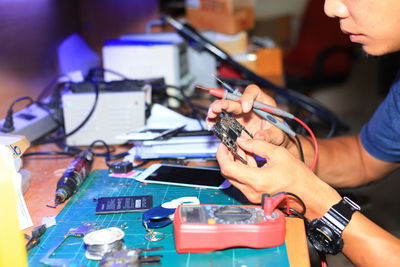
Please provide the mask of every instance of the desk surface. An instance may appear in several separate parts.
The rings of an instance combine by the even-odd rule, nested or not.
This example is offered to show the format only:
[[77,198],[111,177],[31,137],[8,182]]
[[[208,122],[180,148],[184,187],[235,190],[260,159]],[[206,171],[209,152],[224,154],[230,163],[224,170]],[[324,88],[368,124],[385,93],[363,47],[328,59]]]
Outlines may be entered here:
[[[47,204],[54,205],[54,198],[55,186],[65,167],[72,161],[71,157],[58,157],[50,156],[42,157],[26,157],[24,160],[24,168],[31,172],[30,182],[30,186],[25,195],[25,199],[35,227],[41,224],[41,219],[46,216],[54,216],[58,214],[66,203],[59,206],[55,209],[47,207]],[[310,266],[304,227],[302,220],[293,218],[287,218],[287,224],[286,245],[291,266]],[[94,164],[93,169],[105,169],[104,158],[96,158]],[[36,147],[27,152],[35,151],[39,149],[43,151],[49,150],[50,151],[56,150],[53,145],[45,145],[38,148]],[[117,147],[117,151],[125,151],[129,148]],[[26,234],[33,229],[26,229]]]

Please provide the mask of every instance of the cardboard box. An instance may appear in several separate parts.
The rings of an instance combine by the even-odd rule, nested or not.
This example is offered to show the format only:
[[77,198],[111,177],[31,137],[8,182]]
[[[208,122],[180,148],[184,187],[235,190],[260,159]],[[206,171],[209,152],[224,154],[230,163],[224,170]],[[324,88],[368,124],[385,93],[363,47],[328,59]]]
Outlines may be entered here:
[[242,31],[237,34],[230,34],[230,35],[218,33],[213,31],[206,31],[202,33],[206,38],[213,42],[220,48],[226,52],[230,55],[243,54],[247,53],[248,49],[248,36],[246,31]]
[[275,41],[279,47],[283,48],[284,51],[292,46],[293,38],[294,33],[292,26],[294,19],[291,15],[283,15],[273,18],[257,19],[251,33],[253,36],[268,37]]
[[254,17],[255,0],[186,0],[186,15],[188,22],[198,30],[211,30],[226,34],[235,34],[240,32],[240,31],[252,29],[254,26]]
[[284,84],[283,73],[282,53],[282,49],[277,47],[273,48],[262,48],[250,53],[239,55],[235,55],[234,58],[238,62],[257,74],[277,84],[282,85]]

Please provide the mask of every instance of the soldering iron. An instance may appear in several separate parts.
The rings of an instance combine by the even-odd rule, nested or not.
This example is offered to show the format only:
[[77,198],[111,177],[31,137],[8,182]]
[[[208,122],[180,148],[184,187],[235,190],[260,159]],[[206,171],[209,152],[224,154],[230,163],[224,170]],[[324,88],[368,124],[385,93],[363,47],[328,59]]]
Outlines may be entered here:
[[76,193],[79,187],[83,182],[89,174],[92,167],[94,156],[93,152],[89,150],[84,150],[70,163],[66,170],[58,181],[55,196],[55,204],[57,205],[62,203],[65,201],[75,193]]

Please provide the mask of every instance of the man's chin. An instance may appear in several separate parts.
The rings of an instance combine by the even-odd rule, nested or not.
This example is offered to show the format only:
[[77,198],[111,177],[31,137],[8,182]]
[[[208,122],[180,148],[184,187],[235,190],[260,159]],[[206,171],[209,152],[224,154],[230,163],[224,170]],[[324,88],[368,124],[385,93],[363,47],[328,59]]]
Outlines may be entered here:
[[391,51],[393,50],[386,48],[388,47],[383,47],[375,46],[377,47],[366,45],[362,45],[362,49],[364,53],[368,56],[375,57],[384,55],[389,54],[395,52],[397,51],[395,50]]

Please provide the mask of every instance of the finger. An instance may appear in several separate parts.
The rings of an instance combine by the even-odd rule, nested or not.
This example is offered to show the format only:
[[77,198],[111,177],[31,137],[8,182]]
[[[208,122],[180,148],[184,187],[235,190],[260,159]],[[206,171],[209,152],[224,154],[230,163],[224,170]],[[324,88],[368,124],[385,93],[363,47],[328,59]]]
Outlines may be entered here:
[[[247,164],[248,165],[250,159],[251,161],[252,155],[252,154],[247,153],[238,146],[237,149],[236,154],[240,157],[242,158],[240,159],[238,157],[235,158],[244,164]],[[242,159],[246,162],[243,162],[241,159]]]
[[243,93],[242,97],[241,98],[242,107],[244,112],[248,112],[252,109],[253,103],[255,100],[271,105],[276,106],[276,104],[275,100],[264,92],[256,85],[252,84],[247,87]]
[[223,143],[220,143],[217,150],[216,155],[217,160],[220,166],[227,164],[234,161],[234,158],[232,154],[228,149]]
[[212,103],[209,108],[207,116],[208,118],[213,119],[217,117],[218,115],[224,111],[231,113],[238,114],[242,113],[242,108],[240,104],[234,101],[221,99],[222,100],[217,100]]
[[245,113],[249,112],[252,108],[254,101],[261,92],[261,89],[256,85],[252,84],[248,86],[247,86],[241,98],[241,100],[242,108]]
[[251,167],[257,167],[258,165],[254,154],[251,154],[246,152],[247,156],[247,160],[248,164],[247,165]]
[[263,122],[262,130],[257,131],[254,135],[254,139],[261,140],[277,145],[286,145],[288,142],[288,138],[286,134],[276,127],[266,122],[265,125]]
[[263,140],[248,139],[238,138],[237,141],[238,144],[241,148],[249,153],[252,153],[264,158],[268,161],[270,159],[271,155],[274,155],[276,150],[280,147],[276,145],[266,142]]
[[252,167],[256,167],[257,165],[257,163],[254,157],[254,154],[250,153],[247,152],[240,148],[240,146],[238,146],[237,153],[245,160],[246,160],[248,166]]

